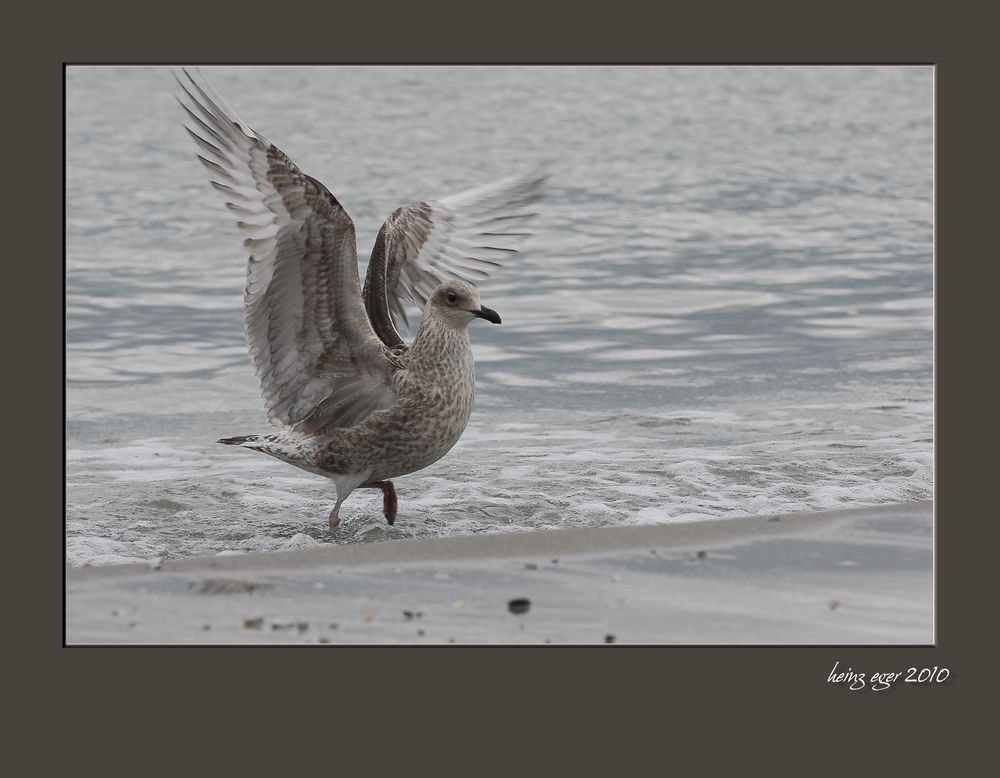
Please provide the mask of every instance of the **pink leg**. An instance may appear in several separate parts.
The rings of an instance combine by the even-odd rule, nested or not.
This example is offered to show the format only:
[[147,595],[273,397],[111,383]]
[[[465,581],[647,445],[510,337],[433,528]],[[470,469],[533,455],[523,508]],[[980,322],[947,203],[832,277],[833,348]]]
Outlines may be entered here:
[[383,511],[389,525],[393,525],[396,517],[398,504],[396,495],[392,481],[386,480],[384,481],[372,481],[361,484],[359,488],[377,488],[382,490],[383,494]]
[[347,494],[342,497],[338,494],[338,499],[333,509],[329,515],[329,526],[331,534],[334,534],[340,523],[339,510]]

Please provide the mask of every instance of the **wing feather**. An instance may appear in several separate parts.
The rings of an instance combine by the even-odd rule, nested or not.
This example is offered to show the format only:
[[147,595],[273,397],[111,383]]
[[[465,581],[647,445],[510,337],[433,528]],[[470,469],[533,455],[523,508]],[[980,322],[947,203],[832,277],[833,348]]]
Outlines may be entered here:
[[370,324],[362,302],[357,267],[356,241],[354,223],[333,195],[319,182],[303,173],[282,151],[247,126],[200,75],[183,70],[176,77],[184,94],[178,97],[189,121],[185,126],[200,151],[197,157],[209,172],[212,185],[226,196],[226,207],[239,217],[237,224],[245,236],[244,244],[250,253],[244,299],[244,319],[249,353],[261,386],[267,418],[273,424],[308,434],[356,424],[375,410],[389,407],[395,400],[394,375],[403,365],[382,344]]
[[407,299],[422,308],[438,285],[455,277],[472,282],[486,277],[519,250],[525,238],[532,234],[523,228],[536,214],[528,207],[539,199],[547,173],[540,168],[523,175],[509,177],[435,201],[420,201],[397,209],[384,223],[378,235],[368,268],[363,293],[365,306],[373,328],[386,345],[394,349],[405,349],[406,345],[397,328],[409,326],[404,304]]

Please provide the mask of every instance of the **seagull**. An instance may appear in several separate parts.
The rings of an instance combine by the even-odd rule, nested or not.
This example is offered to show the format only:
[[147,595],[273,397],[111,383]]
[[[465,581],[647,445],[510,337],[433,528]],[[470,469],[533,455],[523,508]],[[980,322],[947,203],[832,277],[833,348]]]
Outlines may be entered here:
[[[483,305],[473,279],[484,278],[516,251],[528,233],[523,231],[547,174],[542,167],[434,201],[418,201],[394,210],[378,232],[362,290],[359,280],[355,225],[339,201],[322,183],[304,173],[286,154],[243,122],[196,69],[173,71],[181,91],[175,95],[186,115],[184,127],[199,149],[198,158],[209,172],[212,186],[224,195],[226,207],[236,216],[249,254],[243,312],[248,351],[262,391],[266,418],[279,432],[223,438],[217,442],[261,452],[335,482],[336,503],[328,517],[331,533],[339,526],[341,503],[357,488],[381,489],[385,519],[393,526],[397,513],[397,498],[392,479],[426,468],[446,454],[459,440],[472,413],[475,385],[468,326],[476,318],[500,325],[499,313]],[[399,334],[410,326],[403,304],[408,300],[423,308],[420,324],[411,344]]]

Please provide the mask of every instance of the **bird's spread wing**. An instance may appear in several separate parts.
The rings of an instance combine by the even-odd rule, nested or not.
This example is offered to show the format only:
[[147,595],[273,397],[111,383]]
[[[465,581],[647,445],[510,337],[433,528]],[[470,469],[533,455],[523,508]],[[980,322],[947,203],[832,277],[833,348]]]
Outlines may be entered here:
[[533,214],[530,207],[540,196],[541,187],[547,175],[542,168],[527,174],[510,177],[436,201],[412,203],[395,211],[383,225],[377,237],[365,280],[364,301],[372,325],[379,337],[391,348],[406,347],[396,327],[409,325],[403,304],[408,299],[422,308],[432,292],[440,283],[455,278],[475,282],[488,275],[507,258],[516,252],[522,240],[530,235],[524,228]]
[[389,407],[396,398],[392,376],[401,366],[372,331],[360,295],[354,222],[322,184],[303,173],[284,153],[241,121],[201,76],[183,71],[176,77],[184,94],[178,98],[188,117],[186,128],[200,149],[199,158],[210,172],[213,186],[224,194],[227,207],[237,215],[250,254],[244,304],[246,336],[253,365],[261,385],[268,421],[308,434],[335,427],[351,427],[376,410]]

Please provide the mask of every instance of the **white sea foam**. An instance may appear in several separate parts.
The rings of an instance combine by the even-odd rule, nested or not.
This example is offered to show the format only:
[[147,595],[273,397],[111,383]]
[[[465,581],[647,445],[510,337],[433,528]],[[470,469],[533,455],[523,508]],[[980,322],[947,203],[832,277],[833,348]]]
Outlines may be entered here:
[[358,491],[345,505],[342,531],[330,538],[324,521],[335,494],[329,482],[249,452],[161,438],[119,448],[70,450],[69,562],[75,564],[238,551],[276,550],[414,536],[676,521],[817,510],[928,498],[932,492],[933,462],[921,417],[926,410],[920,402],[885,411],[871,404],[815,404],[764,413],[695,409],[651,413],[637,410],[612,416],[542,412],[513,423],[485,416],[476,418],[451,454],[429,469],[397,480],[401,513],[395,528],[385,526],[378,494]]

